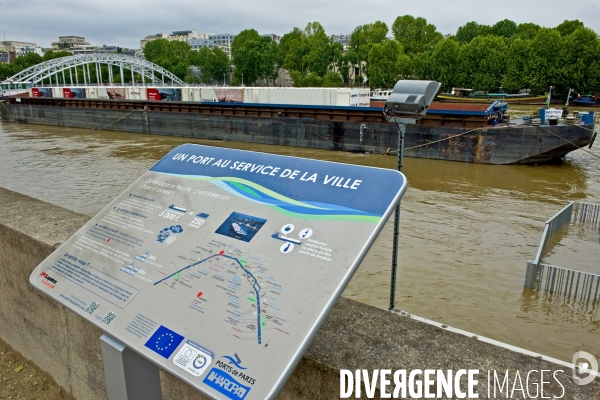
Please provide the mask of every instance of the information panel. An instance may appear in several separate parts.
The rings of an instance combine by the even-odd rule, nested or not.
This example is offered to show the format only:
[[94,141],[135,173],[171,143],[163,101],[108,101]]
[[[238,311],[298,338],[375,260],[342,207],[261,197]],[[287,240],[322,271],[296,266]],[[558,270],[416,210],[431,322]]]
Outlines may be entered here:
[[174,149],[84,226],[35,269],[30,278],[33,285],[143,356],[211,397],[226,399],[273,399],[281,389],[406,189],[406,180],[399,171],[188,144]]

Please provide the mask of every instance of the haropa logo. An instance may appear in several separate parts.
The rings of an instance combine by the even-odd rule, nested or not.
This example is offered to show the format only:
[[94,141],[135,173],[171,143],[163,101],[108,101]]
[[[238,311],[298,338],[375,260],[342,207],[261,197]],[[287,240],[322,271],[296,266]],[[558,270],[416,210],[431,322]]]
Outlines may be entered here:
[[57,280],[51,277],[45,272],[41,272],[40,276],[42,276],[42,283],[47,286],[51,288],[54,288],[56,283],[57,283]]

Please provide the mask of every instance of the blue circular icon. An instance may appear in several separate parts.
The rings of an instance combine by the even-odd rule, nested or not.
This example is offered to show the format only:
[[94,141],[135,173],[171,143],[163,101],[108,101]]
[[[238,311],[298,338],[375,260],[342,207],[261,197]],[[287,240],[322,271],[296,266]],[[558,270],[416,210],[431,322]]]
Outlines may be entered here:
[[287,242],[283,244],[282,244],[280,248],[280,252],[284,254],[290,253],[294,248],[294,244]]
[[294,229],[294,225],[292,224],[285,224],[281,229],[281,233],[286,234],[287,234],[291,233]]
[[183,232],[183,227],[182,229],[181,225],[177,225],[175,226],[171,226],[169,229],[174,233],[179,233]]
[[201,355],[199,355],[194,359],[193,363],[193,367],[197,369],[200,369],[206,365],[206,361],[207,361],[205,357]]
[[174,336],[170,333],[163,333],[156,341],[156,348],[161,351],[165,350],[166,349],[172,345],[174,341]]

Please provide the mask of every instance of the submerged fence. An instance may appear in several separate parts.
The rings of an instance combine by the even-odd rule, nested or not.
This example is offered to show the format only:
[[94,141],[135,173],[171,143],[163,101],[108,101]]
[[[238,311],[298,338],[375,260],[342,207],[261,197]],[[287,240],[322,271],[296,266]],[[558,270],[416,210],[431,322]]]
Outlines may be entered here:
[[600,300],[600,275],[573,270],[546,264],[540,264],[539,269],[539,276],[537,289],[565,297],[569,297],[573,299],[588,302],[590,301],[594,302]]
[[546,222],[535,260],[528,261],[524,287],[544,291],[576,300],[596,302],[600,300],[600,274],[588,273],[542,263],[545,249],[552,236],[567,223],[581,223],[596,228],[600,219],[600,206],[581,203],[569,202],[564,208]]
[[567,223],[571,221],[571,219],[574,202],[569,202],[564,208],[546,222],[539,248],[534,261],[536,265],[540,264],[542,260],[543,252],[548,242],[552,236],[554,234],[563,226]]
[[576,203],[571,218],[571,222],[578,223],[585,223],[593,225],[597,225],[600,217],[600,206],[581,203]]

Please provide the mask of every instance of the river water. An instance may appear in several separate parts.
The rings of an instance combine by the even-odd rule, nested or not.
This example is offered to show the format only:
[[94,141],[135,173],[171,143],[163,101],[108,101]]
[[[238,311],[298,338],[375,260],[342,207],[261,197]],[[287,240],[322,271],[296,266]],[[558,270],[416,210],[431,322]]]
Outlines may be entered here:
[[[559,165],[521,166],[495,166],[410,158],[405,159],[403,171],[408,179],[409,187],[402,201],[398,283],[396,309],[567,361],[579,350],[588,351],[600,359],[600,312],[596,306],[547,299],[523,288],[527,260],[534,258],[545,221],[557,212],[570,200],[600,205],[600,143],[590,150],[578,150],[568,155],[565,162]],[[392,156],[356,154],[308,149],[181,138],[10,123],[0,123],[0,186],[92,216],[174,147],[183,143],[195,143],[395,169],[396,159]],[[390,272],[393,223],[391,218],[344,293],[346,297],[384,309],[389,305]],[[564,267],[600,273],[600,245],[595,231],[584,240],[570,239],[555,247],[548,261]],[[511,106],[513,115],[533,111],[529,106]]]

